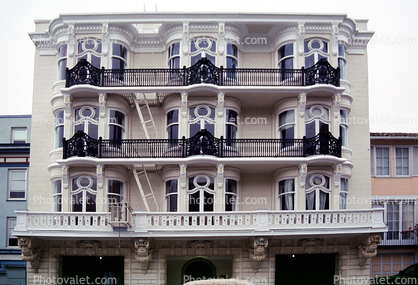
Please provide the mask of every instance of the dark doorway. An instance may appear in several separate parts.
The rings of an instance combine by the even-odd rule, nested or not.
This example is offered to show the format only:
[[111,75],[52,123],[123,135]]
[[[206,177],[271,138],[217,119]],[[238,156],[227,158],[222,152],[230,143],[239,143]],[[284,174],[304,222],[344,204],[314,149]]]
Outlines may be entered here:
[[[62,256],[62,274],[63,280],[74,281],[67,284],[98,284],[121,285],[124,283],[123,277],[124,277],[124,256],[102,256],[104,257],[96,256]],[[64,279],[69,278],[71,279]]]
[[215,267],[209,260],[201,258],[197,258],[187,262],[183,267],[182,270],[182,282],[181,284],[191,281],[206,280],[210,278],[215,278],[216,276],[216,269]]
[[294,255],[276,255],[276,261],[275,284],[277,285],[292,284],[333,284],[335,272],[335,264],[336,254],[296,254]]

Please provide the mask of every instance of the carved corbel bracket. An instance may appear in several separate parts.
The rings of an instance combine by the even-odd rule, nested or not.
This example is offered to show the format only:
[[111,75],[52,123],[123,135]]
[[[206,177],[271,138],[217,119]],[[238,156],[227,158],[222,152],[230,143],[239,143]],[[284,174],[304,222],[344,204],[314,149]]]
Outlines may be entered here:
[[32,267],[35,271],[36,274],[38,271],[41,259],[41,248],[39,247],[35,247],[34,244],[33,240],[29,237],[19,237],[18,240],[18,245],[21,249],[22,253],[21,256],[22,260],[30,262],[30,263]]
[[150,247],[150,242],[148,238],[136,238],[135,243],[134,241],[135,251],[135,258],[141,265],[141,269],[142,269],[145,274],[147,270],[150,262],[151,262],[152,258],[152,254],[153,250]]
[[268,250],[268,238],[266,237],[255,237],[252,242],[252,244],[249,249],[251,262],[254,272],[258,272],[258,270],[260,266],[262,261],[266,259]]
[[377,248],[378,244],[380,244],[382,240],[381,234],[377,233],[373,233],[375,234],[369,234],[369,235],[366,240],[362,241],[358,247],[358,252],[359,262],[360,266],[364,266],[369,258],[376,256],[377,252]]

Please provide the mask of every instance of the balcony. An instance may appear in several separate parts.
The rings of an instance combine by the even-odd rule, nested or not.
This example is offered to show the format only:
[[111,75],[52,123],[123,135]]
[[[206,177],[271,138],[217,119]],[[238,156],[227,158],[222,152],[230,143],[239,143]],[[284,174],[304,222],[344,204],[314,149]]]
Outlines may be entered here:
[[247,158],[252,157],[305,157],[315,155],[329,155],[337,157],[341,157],[341,138],[335,138],[331,133],[327,132],[320,133],[314,137],[310,138],[294,139],[232,139],[216,138],[206,130],[202,130],[192,137],[187,139],[184,137],[181,139],[133,139],[107,140],[100,138],[98,140],[90,137],[82,131],[78,131],[73,137],[67,140],[63,138],[63,159],[76,156],[81,157],[112,158],[183,158],[198,155],[210,155],[222,158],[241,157]]
[[383,235],[382,239],[381,246],[417,246],[418,244],[418,237],[416,232],[414,231],[407,232],[391,231],[389,228],[389,231]]
[[121,235],[121,237],[143,236],[164,237],[192,237],[200,236],[204,237],[235,236],[250,236],[260,234],[265,234],[273,236],[302,236],[319,235],[323,236],[356,235],[363,233],[381,233],[386,231],[386,226],[383,221],[383,209],[369,209],[365,210],[333,210],[311,211],[272,211],[266,210],[238,212],[196,212],[174,213],[164,212],[159,213],[147,212],[132,212],[132,226],[125,231],[118,232],[111,227],[111,213],[86,213],[42,212],[17,211],[17,225],[14,230],[14,235],[19,236],[66,237],[78,238],[82,236],[99,237],[107,237]]
[[80,60],[72,69],[66,69],[66,87],[85,84],[101,87],[151,87],[174,86],[188,86],[196,84],[212,84],[220,86],[309,86],[317,84],[328,84],[336,86],[340,86],[340,72],[339,68],[334,68],[324,59],[318,62],[313,66],[309,68],[295,69],[258,69],[236,68],[232,69],[220,67],[217,67],[205,58],[203,58],[194,65],[188,68],[184,67],[181,69],[105,69],[96,68],[84,59]]

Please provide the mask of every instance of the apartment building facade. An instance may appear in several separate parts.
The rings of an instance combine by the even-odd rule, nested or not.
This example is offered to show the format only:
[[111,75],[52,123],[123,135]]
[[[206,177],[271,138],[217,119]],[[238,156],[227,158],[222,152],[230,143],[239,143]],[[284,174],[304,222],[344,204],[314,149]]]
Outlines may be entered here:
[[385,222],[388,226],[388,231],[383,235],[382,242],[378,248],[376,256],[372,258],[371,271],[371,276],[385,276],[394,275],[408,266],[417,262],[417,247],[418,243],[417,220],[417,209],[418,189],[417,185],[418,167],[418,134],[414,133],[371,133],[371,163],[372,185],[372,200],[374,208],[382,208],[385,212]]
[[[365,201],[371,197],[368,125],[348,124],[351,117],[368,115],[367,66],[367,43],[373,33],[367,30],[367,20],[353,20],[342,14],[328,15],[208,13],[142,13],[138,14],[64,14],[51,21],[36,21],[36,31],[29,34],[36,47],[33,105],[32,142],[28,211],[19,211],[15,231],[24,255],[28,259],[28,285],[46,279],[80,276],[117,279],[120,284],[179,284],[206,278],[236,278],[259,284],[301,284],[314,281],[324,284],[332,283],[335,278],[368,278],[370,274],[370,257],[374,256],[382,233],[386,231],[382,209],[371,209],[370,203],[352,203],[353,198]],[[301,275],[297,269],[302,267],[306,274]]]
[[23,210],[27,209],[27,196],[28,180],[30,139],[31,119],[31,115],[16,115],[10,116],[2,115],[0,118],[0,189],[1,193],[0,206],[0,232],[2,233],[0,237],[0,284],[21,285],[26,284],[26,261],[22,261],[21,256],[21,251],[18,245],[18,238],[14,236],[13,229],[16,225],[16,210]]

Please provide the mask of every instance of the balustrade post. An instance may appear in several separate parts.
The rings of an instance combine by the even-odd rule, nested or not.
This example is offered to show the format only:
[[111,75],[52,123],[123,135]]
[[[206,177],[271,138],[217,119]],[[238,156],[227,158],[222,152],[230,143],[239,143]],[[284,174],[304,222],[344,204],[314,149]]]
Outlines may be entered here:
[[182,138],[182,156],[183,158],[186,157],[186,139],[184,135]]
[[69,73],[69,69],[67,66],[65,70],[66,74],[66,88],[70,87],[69,84],[69,80],[70,76]]
[[101,73],[100,75],[100,79],[99,86],[103,87],[104,85],[104,75],[105,71],[104,73],[105,69],[103,65],[100,72]]
[[66,139],[64,136],[62,140],[63,144],[63,159],[66,159],[67,157],[67,144]]
[[305,71],[304,67],[303,65],[301,69],[302,75],[302,86],[306,86],[306,77],[305,79],[306,75],[306,69]]
[[183,66],[183,86],[187,86],[187,77],[186,73],[187,71],[186,66]]
[[223,150],[224,146],[223,148],[224,144],[224,137],[222,136],[221,135],[220,140],[219,153],[219,157],[223,157]]
[[98,158],[101,158],[102,157],[101,153],[102,155],[102,138],[100,135],[98,142]]
[[219,85],[222,86],[223,86],[223,79],[224,69],[222,65],[220,66],[219,81]]

